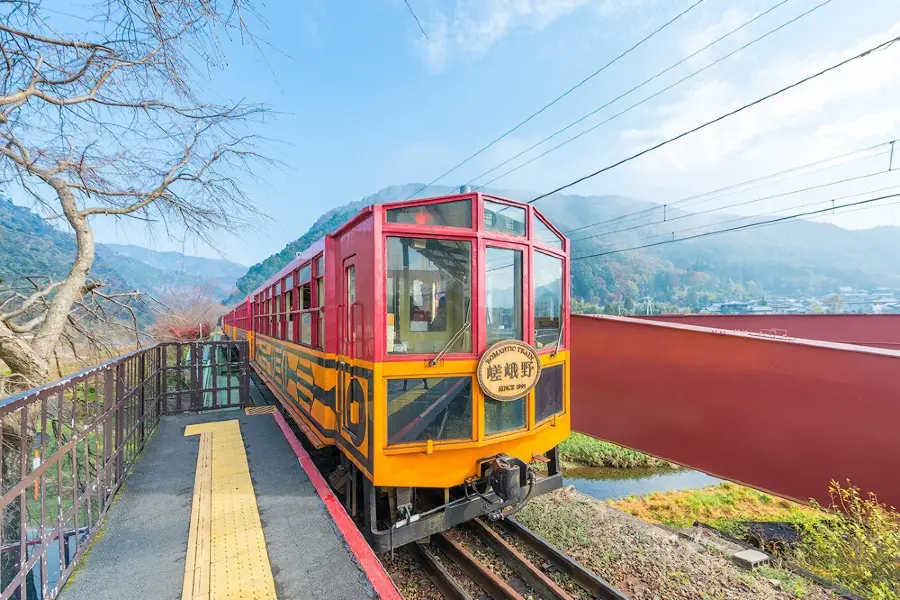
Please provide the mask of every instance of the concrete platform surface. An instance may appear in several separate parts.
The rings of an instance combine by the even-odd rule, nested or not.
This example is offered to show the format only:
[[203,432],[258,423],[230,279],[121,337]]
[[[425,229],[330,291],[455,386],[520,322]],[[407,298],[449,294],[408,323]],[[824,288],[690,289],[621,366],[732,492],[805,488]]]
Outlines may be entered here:
[[377,596],[342,538],[291,447],[272,415],[246,416],[242,411],[231,410],[195,415],[165,416],[108,514],[101,535],[60,595],[63,600],[147,599],[181,600],[200,436],[184,436],[187,425],[234,419],[239,421],[277,596],[280,600],[324,598],[332,600],[358,600]]

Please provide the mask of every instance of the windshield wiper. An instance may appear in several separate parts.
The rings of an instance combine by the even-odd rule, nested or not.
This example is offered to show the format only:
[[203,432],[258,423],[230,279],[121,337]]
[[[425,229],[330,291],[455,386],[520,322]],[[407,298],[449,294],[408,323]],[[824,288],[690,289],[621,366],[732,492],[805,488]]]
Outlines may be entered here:
[[560,306],[560,314],[559,329],[559,333],[554,350],[550,354],[550,359],[556,356],[560,348],[563,336],[564,320],[563,305],[561,301]]
[[429,362],[429,366],[435,366],[446,353],[457,341],[471,325],[470,300],[467,300],[466,307],[466,320],[463,325],[459,328],[441,350]]

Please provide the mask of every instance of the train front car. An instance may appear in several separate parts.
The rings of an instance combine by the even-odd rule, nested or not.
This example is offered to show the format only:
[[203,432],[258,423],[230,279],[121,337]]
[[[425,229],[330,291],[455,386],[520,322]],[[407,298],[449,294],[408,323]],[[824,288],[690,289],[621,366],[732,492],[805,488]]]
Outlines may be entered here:
[[[341,360],[354,365],[360,352],[372,360],[373,403],[365,412],[371,416],[371,479],[360,477],[367,532],[376,550],[390,549],[484,514],[496,516],[513,510],[533,496],[561,486],[556,446],[569,436],[568,242],[534,207],[476,193],[373,207],[369,220],[375,244],[374,261],[360,268],[359,248],[344,248],[344,238],[360,232],[351,224],[335,235],[336,264],[341,265],[344,294],[338,304],[347,308],[342,318],[350,331]],[[371,296],[360,293],[364,278],[371,281]],[[346,405],[351,416],[359,410]]]
[[569,395],[568,241],[531,206],[474,193],[367,207],[338,230],[305,250],[222,319],[228,336],[249,341],[251,364],[314,447],[336,446],[344,472],[330,475],[331,484],[345,489],[348,510],[364,521],[367,538],[377,552],[386,551],[479,516],[508,514],[534,496],[561,486],[556,447],[570,434]]

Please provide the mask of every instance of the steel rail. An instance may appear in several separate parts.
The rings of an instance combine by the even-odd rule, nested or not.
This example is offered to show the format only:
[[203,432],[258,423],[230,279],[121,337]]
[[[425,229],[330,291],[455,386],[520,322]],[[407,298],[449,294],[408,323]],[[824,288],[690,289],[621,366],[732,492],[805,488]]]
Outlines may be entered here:
[[552,564],[560,571],[571,577],[580,587],[602,600],[631,600],[607,582],[564,553],[513,518],[509,517],[501,521],[502,526],[512,535],[525,544],[538,555]]
[[438,548],[495,600],[525,600],[524,596],[520,594],[501,578],[487,567],[470,552],[447,534],[439,533],[432,536],[432,540]]
[[486,544],[492,548],[503,558],[505,563],[520,577],[540,594],[542,598],[561,600],[574,600],[569,594],[536,566],[518,550],[480,519],[476,519],[471,522],[472,528]]
[[412,543],[407,546],[410,553],[417,562],[422,570],[437,588],[444,598],[455,600],[473,600],[471,596],[462,588],[453,576],[438,560],[434,555],[424,544]]

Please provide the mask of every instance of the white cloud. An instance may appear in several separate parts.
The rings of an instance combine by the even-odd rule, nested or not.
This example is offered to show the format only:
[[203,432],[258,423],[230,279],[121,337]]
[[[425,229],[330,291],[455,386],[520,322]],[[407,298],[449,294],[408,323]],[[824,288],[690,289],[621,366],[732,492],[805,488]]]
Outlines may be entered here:
[[423,19],[428,38],[420,41],[424,59],[431,69],[441,70],[448,60],[458,57],[469,60],[481,57],[497,42],[517,30],[541,30],[562,17],[593,1],[591,0],[456,0],[449,9],[435,8]]
[[[900,44],[854,62],[670,145],[654,154],[654,160],[643,162],[645,168],[658,174],[684,173],[734,163],[765,146],[768,157],[791,154],[811,156],[850,150],[870,140],[884,141],[900,122],[894,99],[900,96]],[[698,81],[677,100],[657,108],[651,119],[656,122],[652,127],[623,131],[620,138],[629,148],[636,149],[669,138],[738,107],[749,101],[854,55],[900,33],[900,22],[886,32],[870,37],[845,50],[801,56],[784,56],[753,75]]]

